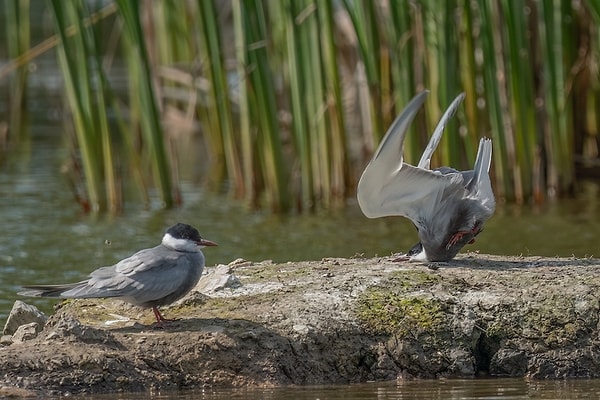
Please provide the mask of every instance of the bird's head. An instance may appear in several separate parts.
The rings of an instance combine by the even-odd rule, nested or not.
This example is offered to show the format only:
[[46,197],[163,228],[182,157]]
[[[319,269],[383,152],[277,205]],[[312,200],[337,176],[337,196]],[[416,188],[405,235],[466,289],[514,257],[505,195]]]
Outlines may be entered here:
[[167,247],[171,248],[178,251],[190,252],[194,252],[206,246],[217,246],[217,244],[209,240],[202,239],[197,229],[188,224],[178,223],[167,230],[162,239],[162,244]]
[[413,261],[448,261],[455,257],[462,247],[473,240],[476,235],[481,231],[483,221],[478,220],[475,210],[468,201],[452,201],[452,198],[445,198],[444,201],[439,202],[435,208],[435,212],[424,214],[422,218],[415,222],[420,241],[405,254],[402,259]]

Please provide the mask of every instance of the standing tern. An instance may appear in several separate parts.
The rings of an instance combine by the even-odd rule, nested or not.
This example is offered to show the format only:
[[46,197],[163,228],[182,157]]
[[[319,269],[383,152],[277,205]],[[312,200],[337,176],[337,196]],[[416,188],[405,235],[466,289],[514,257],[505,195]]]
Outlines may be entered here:
[[178,223],[167,230],[158,246],[140,251],[114,265],[100,268],[92,272],[89,279],[77,283],[53,285],[33,285],[23,286],[25,290],[18,293],[19,295],[37,297],[78,298],[117,298],[137,306],[152,309],[159,325],[166,320],[157,307],[170,304],[181,298],[196,286],[201,276],[205,262],[204,256],[200,249],[206,246],[217,246],[214,242],[201,238],[198,230],[187,224]]
[[464,97],[464,93],[459,95],[451,104],[440,120],[417,166],[411,165],[403,162],[403,144],[409,126],[428,95],[428,91],[424,91],[413,98],[392,124],[381,142],[372,159],[365,169],[358,184],[357,193],[358,203],[365,216],[372,218],[387,216],[404,216],[411,220],[417,229],[420,242],[394,261],[447,261],[452,259],[466,243],[473,243],[475,236],[482,231],[484,222],[491,217],[495,209],[495,200],[488,174],[491,162],[492,144],[490,139],[484,137],[480,141],[476,159],[473,170],[459,171],[449,167],[429,168],[432,155],[438,145],[447,122],[453,116]]

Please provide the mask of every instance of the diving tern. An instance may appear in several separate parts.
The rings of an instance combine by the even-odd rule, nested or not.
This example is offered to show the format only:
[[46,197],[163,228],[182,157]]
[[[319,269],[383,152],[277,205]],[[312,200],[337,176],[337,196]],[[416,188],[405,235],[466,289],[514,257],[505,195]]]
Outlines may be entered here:
[[447,122],[453,116],[464,97],[464,93],[459,95],[451,104],[441,118],[417,166],[411,165],[403,162],[403,144],[409,126],[428,95],[428,91],[424,91],[414,97],[391,125],[358,182],[357,195],[359,205],[363,213],[370,218],[389,216],[403,216],[411,220],[417,229],[420,242],[415,245],[405,254],[399,257],[394,261],[447,261],[453,259],[465,244],[473,242],[475,237],[482,231],[483,225],[492,215],[495,209],[495,200],[488,174],[491,162],[492,144],[489,138],[481,138],[473,170],[461,171],[448,167],[430,168],[432,155],[438,145]]
[[158,246],[140,251],[114,265],[100,268],[92,272],[89,279],[77,283],[53,285],[33,285],[23,286],[25,290],[17,293],[24,296],[68,298],[117,298],[134,305],[152,309],[159,325],[166,320],[157,307],[170,304],[181,298],[196,286],[201,276],[205,263],[205,258],[200,249],[206,246],[217,246],[214,242],[201,238],[198,230],[188,224],[178,223],[167,230]]

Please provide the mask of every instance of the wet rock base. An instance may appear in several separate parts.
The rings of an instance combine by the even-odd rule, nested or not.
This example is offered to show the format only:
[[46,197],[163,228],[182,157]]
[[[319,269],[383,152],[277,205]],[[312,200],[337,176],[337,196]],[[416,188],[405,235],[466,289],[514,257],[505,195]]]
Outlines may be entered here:
[[[544,379],[600,377],[600,259],[585,259],[502,257],[468,253],[451,262],[434,264],[392,263],[392,257],[368,259],[325,259],[321,261],[274,264],[270,262],[252,263],[238,260],[230,265],[209,268],[199,286],[209,289],[195,292],[162,312],[168,318],[179,318],[161,329],[153,323],[152,311],[135,308],[114,300],[82,300],[62,302],[40,331],[27,340],[5,341],[0,350],[0,388],[47,394],[132,391],[259,385],[322,384],[416,378],[497,376]],[[235,284],[212,284],[204,279]]]

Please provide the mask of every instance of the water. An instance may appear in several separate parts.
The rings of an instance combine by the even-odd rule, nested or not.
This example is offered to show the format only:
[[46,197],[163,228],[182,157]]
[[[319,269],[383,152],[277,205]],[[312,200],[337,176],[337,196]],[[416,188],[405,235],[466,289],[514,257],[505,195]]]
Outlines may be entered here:
[[193,399],[216,400],[253,399],[270,400],[290,399],[299,400],[365,400],[369,399],[386,400],[417,399],[428,400],[491,400],[499,399],[508,400],[543,399],[551,400],[566,399],[597,399],[600,395],[600,382],[595,380],[543,381],[529,381],[522,379],[440,379],[438,380],[415,380],[342,385],[269,388],[255,388],[207,390],[196,390],[192,392],[181,391],[176,393],[145,393],[120,395],[116,394],[84,397],[87,399],[117,399],[140,400],[149,399],[182,400]]

